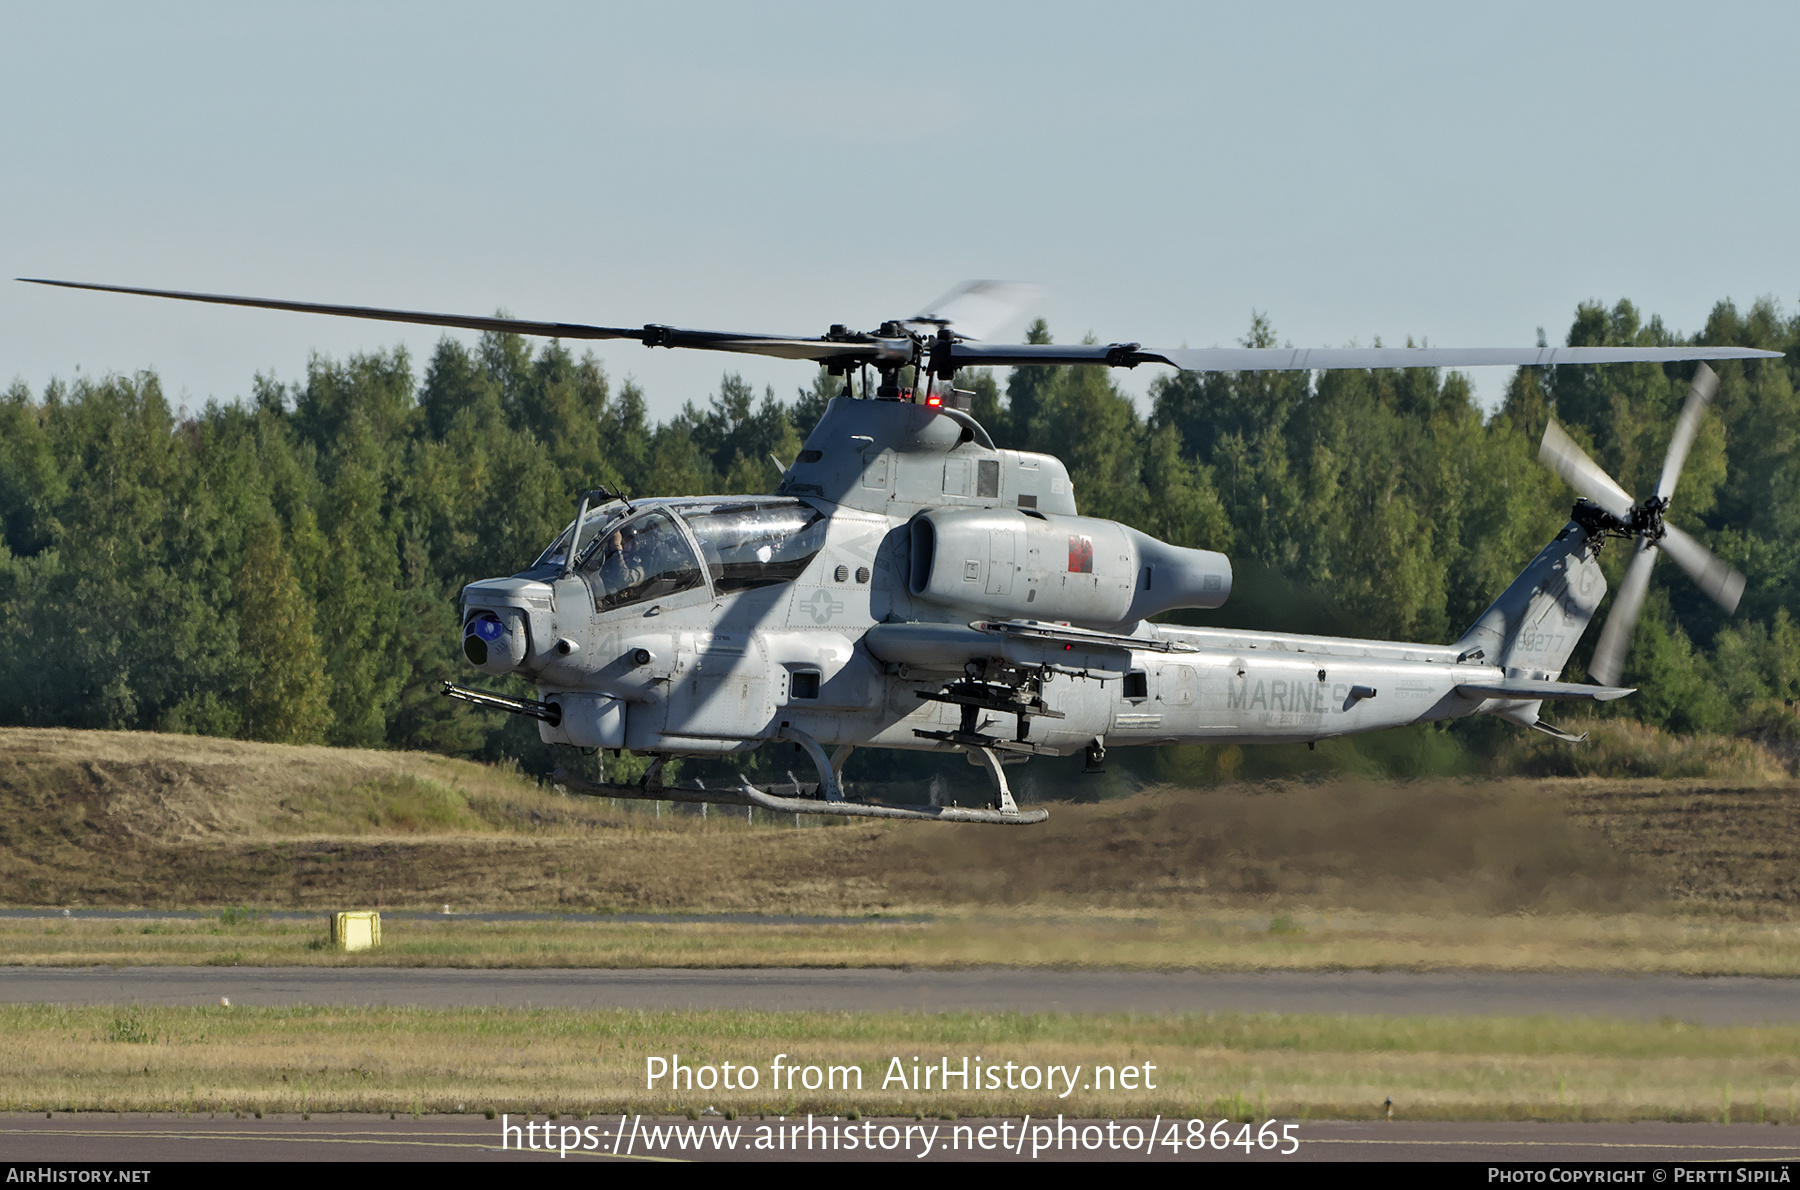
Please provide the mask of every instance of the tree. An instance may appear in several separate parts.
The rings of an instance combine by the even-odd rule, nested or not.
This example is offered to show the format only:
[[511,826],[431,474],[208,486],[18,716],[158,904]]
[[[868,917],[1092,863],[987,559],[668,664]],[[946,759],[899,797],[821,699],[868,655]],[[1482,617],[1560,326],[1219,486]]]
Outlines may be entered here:
[[385,518],[385,461],[374,423],[359,409],[353,408],[326,464],[327,475],[320,521],[328,542],[317,595],[333,717],[329,741],[340,745],[372,747],[385,741],[387,716],[397,698],[402,677],[386,663],[400,608],[395,542]]
[[[1021,447],[1032,438],[1045,392],[1055,381],[1059,368],[1033,365],[1013,368],[1007,383],[1007,407],[1003,418],[997,419],[999,424],[987,427],[998,445],[1005,447]],[[1027,328],[1025,340],[1026,344],[1047,345],[1053,341],[1045,319],[1037,318]]]
[[1058,456],[1066,464],[1084,515],[1132,520],[1139,515],[1146,501],[1140,474],[1143,455],[1144,427],[1129,399],[1119,390],[1109,369],[1087,366],[1074,366],[1050,370],[1048,382],[1031,394],[1035,405],[1026,446]]
[[812,432],[824,415],[831,400],[844,393],[848,382],[844,376],[833,376],[827,367],[821,366],[815,374],[810,385],[797,391],[796,400],[791,410],[790,419],[802,441]]
[[1007,435],[1006,412],[1001,403],[999,388],[991,368],[977,368],[958,371],[953,382],[956,388],[973,393],[970,413],[987,429],[997,443]]
[[313,610],[291,569],[278,523],[271,514],[250,534],[244,562],[235,579],[239,648],[253,669],[242,699],[242,736],[251,739],[282,743],[321,743],[331,723],[323,656],[313,623]]

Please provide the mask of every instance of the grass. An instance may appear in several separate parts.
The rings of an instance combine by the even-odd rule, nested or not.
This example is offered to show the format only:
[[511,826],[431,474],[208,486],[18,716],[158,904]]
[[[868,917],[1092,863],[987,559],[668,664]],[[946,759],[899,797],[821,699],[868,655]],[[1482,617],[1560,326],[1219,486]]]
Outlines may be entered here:
[[[1734,1028],[1562,1018],[1371,1018],[1267,1015],[1079,1016],[994,1013],[899,1014],[291,1008],[78,1008],[0,1005],[0,1110],[250,1112],[494,1110],[511,1114],[682,1113],[708,1106],[741,1114],[1033,1115],[1374,1118],[1391,1096],[1398,1118],[1752,1121],[1792,1123],[1800,1079],[1800,1026]],[[948,1056],[958,1068],[964,1055],[983,1063],[1076,1066],[1151,1064],[1156,1090],[1076,1090],[1065,1099],[1041,1092],[881,1089],[895,1056],[908,1068]],[[646,1091],[646,1058],[674,1054],[692,1066],[750,1063],[761,1071],[756,1091]],[[861,1071],[861,1092],[773,1091],[767,1069],[778,1052],[795,1065],[853,1066]]]
[[382,902],[386,907],[861,914],[998,908],[1211,911],[1321,909],[1446,914],[1705,912],[1774,920],[1800,917],[1800,786],[1792,781],[1529,779],[1373,783],[1296,781],[1193,790],[1164,787],[1100,804],[1057,804],[1047,825],[1014,831],[868,822],[793,829],[792,820],[652,812],[654,807],[564,796],[504,770],[423,754],[280,746],[156,734],[0,729],[0,904],[67,906],[195,906],[334,909]]
[[1625,719],[1575,712],[1563,715],[1558,725],[1568,731],[1590,735],[1584,744],[1572,747],[1539,733],[1517,733],[1496,756],[1496,769],[1502,773],[1535,776],[1674,779],[1696,778],[1740,784],[1779,780],[1788,773],[1783,758],[1773,750],[1750,739],[1712,734],[1680,735]]
[[[1380,784],[1309,779],[1194,790],[1165,787],[1095,804],[1056,805],[1046,827],[1010,830],[874,823],[808,825],[681,814],[562,796],[512,772],[428,755],[263,745],[191,737],[0,728],[0,903],[37,906],[214,907],[208,920],[0,920],[0,962],[43,965],[156,964],[490,967],[961,966],[992,964],[1150,968],[1563,970],[1800,976],[1800,783],[1699,755],[1693,778],[1538,777]],[[1800,1026],[1725,1029],[1598,1020],[1261,1016],[1067,1016],[294,1008],[290,1009],[0,1006],[0,1110],[356,1111],[663,1112],[1016,1115],[1375,1116],[1390,1096],[1400,1118],[1792,1120],[1800,1082]],[[1151,1063],[1162,1071],[1156,1092],[930,1093],[879,1088],[890,1057],[967,1054],[1037,1066]],[[862,916],[843,924],[385,921],[380,952],[342,956],[325,945],[325,911],[372,906]],[[856,1064],[867,1088],[856,1096],[747,1092],[646,1093],[640,1081],[646,1056],[678,1052],[689,1062]],[[271,920],[264,909],[318,910],[316,921]]]
[[1354,969],[1552,971],[1800,976],[1800,925],[1652,915],[1475,916],[1344,912],[1275,914],[1235,911],[1195,918],[1124,913],[960,915],[922,921],[881,919],[844,924],[557,922],[385,921],[380,951],[345,955],[327,947],[325,921],[208,921],[0,920],[0,955],[8,963],[55,966],[114,965],[518,967],[892,967],[951,968],[990,965],[1223,970],[1331,970]]

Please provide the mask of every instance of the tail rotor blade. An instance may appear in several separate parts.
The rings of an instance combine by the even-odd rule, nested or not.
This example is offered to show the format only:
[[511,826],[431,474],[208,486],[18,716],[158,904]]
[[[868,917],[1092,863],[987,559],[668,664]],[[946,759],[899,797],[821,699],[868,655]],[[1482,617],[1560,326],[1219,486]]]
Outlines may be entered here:
[[1716,393],[1719,382],[1717,375],[1703,362],[1698,368],[1671,440],[1656,491],[1656,496],[1666,501],[1672,496],[1687,456],[1710,401]]
[[1623,519],[1630,518],[1635,502],[1604,470],[1587,455],[1577,443],[1552,420],[1546,426],[1539,454],[1540,461],[1560,476],[1580,494],[1592,500],[1614,516]]
[[1656,554],[1656,548],[1645,535],[1639,534],[1635,553],[1619,589],[1597,645],[1589,671],[1594,681],[1603,686],[1615,686],[1621,673],[1632,635],[1641,612]]
[[1735,612],[1746,585],[1745,577],[1720,559],[1701,543],[1675,526],[1665,524],[1665,535],[1660,544],[1662,549],[1693,578],[1696,583],[1729,614]]

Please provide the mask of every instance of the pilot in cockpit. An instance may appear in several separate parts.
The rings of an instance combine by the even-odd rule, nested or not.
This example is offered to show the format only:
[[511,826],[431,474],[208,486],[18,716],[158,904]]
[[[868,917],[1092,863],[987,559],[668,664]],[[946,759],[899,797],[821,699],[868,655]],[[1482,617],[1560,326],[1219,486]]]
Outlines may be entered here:
[[619,528],[612,532],[586,568],[601,589],[595,595],[618,597],[641,583],[647,573],[641,547],[637,541],[639,534],[633,532],[627,535],[627,528]]
[[634,519],[607,533],[582,567],[594,592],[599,611],[650,597],[658,597],[700,585],[704,582],[690,547],[673,521],[665,513],[653,512]]
[[633,532],[627,540],[624,529],[614,531],[607,545],[607,554],[613,555],[608,570],[609,585],[616,591],[625,591],[633,588],[642,582],[649,571],[640,539],[641,533]]

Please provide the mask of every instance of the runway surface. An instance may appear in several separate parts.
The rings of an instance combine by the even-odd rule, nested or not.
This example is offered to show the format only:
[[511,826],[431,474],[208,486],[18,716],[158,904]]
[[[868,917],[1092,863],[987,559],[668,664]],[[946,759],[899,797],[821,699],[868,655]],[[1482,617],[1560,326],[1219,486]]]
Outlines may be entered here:
[[[1255,1150],[1154,1146],[1149,1153],[1125,1149],[1119,1141],[1143,1139],[1153,1120],[1119,1121],[1068,1120],[1062,1148],[1055,1147],[1055,1122],[1031,1121],[1048,1132],[1027,1134],[1042,1147],[1034,1158],[1030,1140],[1016,1153],[1000,1149],[999,1137],[1017,1138],[1020,1120],[915,1121],[911,1118],[840,1122],[834,1146],[773,1151],[754,1147],[758,1129],[777,1121],[653,1119],[620,1122],[619,1118],[563,1118],[553,1124],[540,1118],[533,1122],[574,1143],[565,1160],[958,1160],[1019,1161],[1072,1160],[1225,1162],[1358,1161],[1639,1164],[1786,1163],[1800,1160],[1800,1130],[1752,1125],[1350,1122],[1290,1121],[1297,1145]],[[501,1121],[468,1116],[429,1116],[418,1119],[349,1115],[247,1119],[84,1113],[47,1119],[18,1114],[0,1118],[0,1163],[63,1162],[87,1166],[175,1161],[565,1161],[557,1148],[518,1151],[523,1132],[501,1149]],[[1188,1141],[1187,1122],[1162,1120],[1157,1136]],[[992,1128],[992,1148],[981,1148],[981,1129]],[[856,1148],[845,1148],[847,1129],[860,1137]],[[585,1148],[591,1126],[594,1148]],[[859,1140],[872,1139],[873,1153]]]
[[1615,976],[1584,974],[1293,972],[1224,973],[992,968],[955,970],[885,969],[556,969],[105,967],[59,968],[0,966],[0,1003],[215,1005],[223,995],[235,1005],[320,1004],[603,1008],[743,1008],[776,1011],[928,1011],[999,1010],[1086,1013],[1256,1012],[1373,1015],[1530,1015],[1601,1016],[1719,1025],[1800,1022],[1800,981],[1749,977]]

